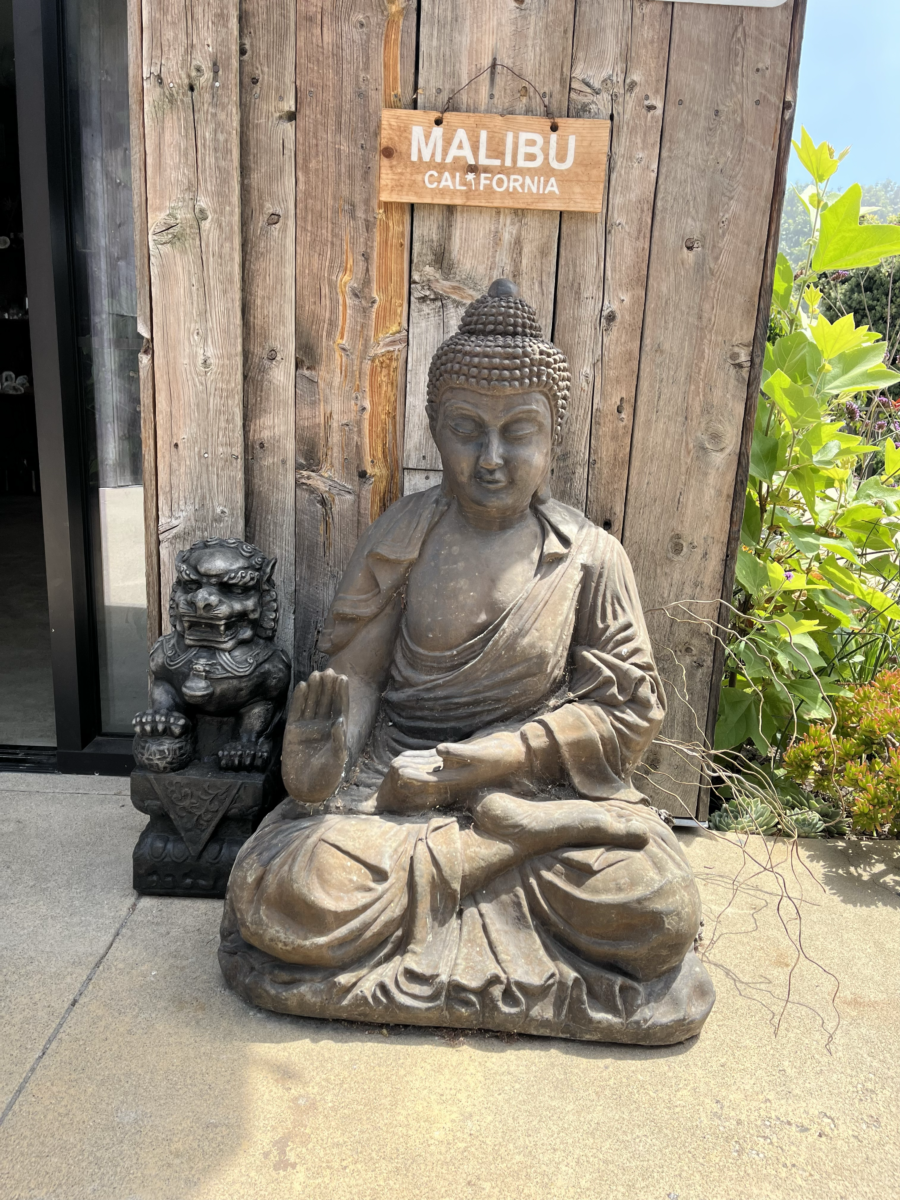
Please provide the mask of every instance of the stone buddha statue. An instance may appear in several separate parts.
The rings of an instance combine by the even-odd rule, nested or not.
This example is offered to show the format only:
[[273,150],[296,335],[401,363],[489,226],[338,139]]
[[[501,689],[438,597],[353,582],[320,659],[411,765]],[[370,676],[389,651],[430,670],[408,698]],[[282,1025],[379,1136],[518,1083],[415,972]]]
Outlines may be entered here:
[[713,985],[693,949],[702,910],[693,874],[672,831],[633,784],[633,770],[662,723],[664,700],[628,559],[619,542],[549,494],[551,462],[563,434],[570,378],[564,354],[544,340],[533,309],[505,279],[467,308],[458,331],[435,353],[428,380],[427,413],[443,466],[443,484],[398,500],[361,538],[344,576],[319,643],[329,665],[296,686],[283,739],[282,774],[289,796],[264,822],[239,853],[228,887],[219,958],[225,979],[246,1000],[277,1011],[315,1017],[487,1029],[651,1045],[681,1042],[699,1031],[714,1001]]

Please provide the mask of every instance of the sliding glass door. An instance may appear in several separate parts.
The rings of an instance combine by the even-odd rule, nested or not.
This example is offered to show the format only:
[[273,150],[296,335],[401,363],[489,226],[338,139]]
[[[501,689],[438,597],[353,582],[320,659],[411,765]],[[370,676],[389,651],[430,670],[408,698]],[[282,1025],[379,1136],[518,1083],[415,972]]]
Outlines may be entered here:
[[133,713],[146,705],[147,635],[138,358],[128,101],[127,0],[12,0],[25,262],[37,435],[38,481],[42,510],[55,736],[59,769],[121,773],[130,769],[130,724]]

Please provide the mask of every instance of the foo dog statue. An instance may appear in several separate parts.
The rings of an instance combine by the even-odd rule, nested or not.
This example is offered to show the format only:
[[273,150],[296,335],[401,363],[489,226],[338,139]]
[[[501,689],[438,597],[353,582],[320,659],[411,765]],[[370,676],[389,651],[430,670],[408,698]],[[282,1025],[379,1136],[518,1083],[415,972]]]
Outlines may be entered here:
[[134,887],[143,894],[224,896],[230,868],[241,845],[281,795],[278,767],[285,701],[290,678],[290,662],[273,641],[277,625],[277,595],[272,579],[276,561],[241,539],[203,539],[178,555],[169,609],[173,631],[158,639],[150,653],[150,708],[134,717],[134,755],[137,767],[132,776],[131,795],[134,806],[151,817],[134,850]]

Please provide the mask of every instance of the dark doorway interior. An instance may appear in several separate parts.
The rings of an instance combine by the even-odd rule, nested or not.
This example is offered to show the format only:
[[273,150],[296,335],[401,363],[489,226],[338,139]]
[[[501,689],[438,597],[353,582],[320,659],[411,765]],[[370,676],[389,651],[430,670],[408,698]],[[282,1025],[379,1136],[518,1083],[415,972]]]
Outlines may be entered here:
[[0,0],[0,590],[0,758],[3,746],[49,747],[56,744],[49,621],[35,412],[25,270],[18,145],[13,40],[12,0]]

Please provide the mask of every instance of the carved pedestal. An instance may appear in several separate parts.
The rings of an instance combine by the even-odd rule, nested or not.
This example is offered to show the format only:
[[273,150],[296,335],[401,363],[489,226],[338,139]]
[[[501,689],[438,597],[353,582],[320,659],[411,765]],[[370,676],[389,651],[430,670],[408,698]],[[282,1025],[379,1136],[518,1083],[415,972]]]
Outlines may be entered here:
[[135,808],[151,817],[133,851],[133,886],[137,892],[150,895],[223,897],[233,863],[241,846],[282,796],[278,768],[266,772],[225,772],[210,763],[194,762],[180,772],[161,774],[138,767],[131,776],[131,798]]

